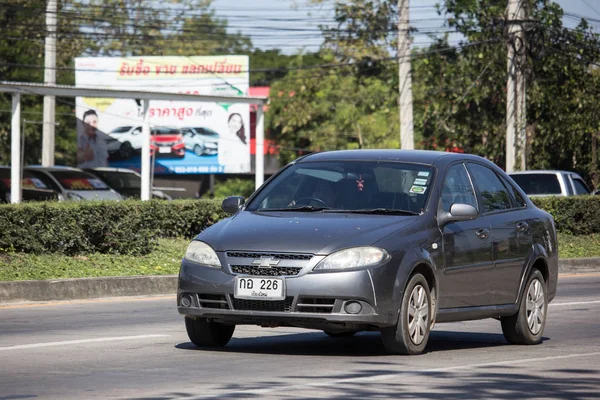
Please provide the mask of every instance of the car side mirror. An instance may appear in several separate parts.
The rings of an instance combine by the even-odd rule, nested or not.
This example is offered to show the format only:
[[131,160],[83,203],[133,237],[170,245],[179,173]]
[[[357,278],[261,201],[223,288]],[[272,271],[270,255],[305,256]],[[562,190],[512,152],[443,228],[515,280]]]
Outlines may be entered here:
[[438,210],[438,222],[440,226],[442,226],[450,222],[465,221],[475,219],[479,213],[477,209],[473,206],[469,204],[455,203],[450,208],[450,212],[446,212],[442,210],[443,209]]
[[222,203],[222,208],[226,213],[233,214],[239,211],[245,202],[245,198],[241,196],[232,196],[225,198]]

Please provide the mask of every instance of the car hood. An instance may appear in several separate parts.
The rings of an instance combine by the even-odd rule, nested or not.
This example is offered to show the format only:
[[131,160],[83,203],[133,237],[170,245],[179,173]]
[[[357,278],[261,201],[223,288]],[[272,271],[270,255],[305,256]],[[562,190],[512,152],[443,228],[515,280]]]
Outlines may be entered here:
[[256,212],[242,211],[233,216],[221,221],[199,234],[196,239],[207,242],[217,251],[227,251],[232,250],[286,252],[308,253],[325,255],[337,250],[354,246],[371,245],[386,236],[417,221],[418,216],[400,216],[339,213],[271,212]]
[[121,196],[116,192],[112,190],[70,190],[72,191],[67,191],[75,194],[79,196],[85,200],[122,200],[122,196]]

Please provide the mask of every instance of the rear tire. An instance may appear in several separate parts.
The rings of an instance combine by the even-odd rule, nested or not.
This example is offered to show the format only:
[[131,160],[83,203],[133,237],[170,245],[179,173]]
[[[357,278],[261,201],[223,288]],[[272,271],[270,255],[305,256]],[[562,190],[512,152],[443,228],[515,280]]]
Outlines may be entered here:
[[501,318],[501,324],[503,333],[506,340],[512,344],[529,345],[538,344],[541,342],[545,325],[547,313],[547,287],[544,278],[539,270],[535,269],[531,272],[522,297],[518,312],[511,316]]
[[202,347],[223,347],[229,342],[235,329],[235,325],[230,325],[209,321],[206,318],[194,319],[185,316],[185,325],[189,339],[197,346]]
[[417,273],[411,277],[403,294],[398,321],[395,326],[385,328],[381,331],[383,343],[387,352],[391,354],[414,355],[421,354],[424,350],[427,344],[430,332],[432,316],[432,304],[430,291],[426,280],[423,275]]

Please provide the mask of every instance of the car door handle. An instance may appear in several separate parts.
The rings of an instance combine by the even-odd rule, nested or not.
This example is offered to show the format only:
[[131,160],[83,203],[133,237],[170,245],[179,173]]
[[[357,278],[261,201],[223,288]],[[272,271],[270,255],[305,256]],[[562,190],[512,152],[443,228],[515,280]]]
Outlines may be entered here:
[[526,232],[529,227],[529,224],[528,226],[527,222],[522,221],[518,223],[517,222],[516,227],[517,231],[524,232],[525,230]]
[[488,238],[489,234],[489,230],[484,228],[483,228],[476,230],[476,234],[480,239],[484,239]]

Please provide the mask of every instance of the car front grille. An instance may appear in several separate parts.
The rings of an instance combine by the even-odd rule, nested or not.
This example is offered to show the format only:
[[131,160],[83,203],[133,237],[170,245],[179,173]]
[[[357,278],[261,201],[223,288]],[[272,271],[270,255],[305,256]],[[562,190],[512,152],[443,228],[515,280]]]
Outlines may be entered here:
[[302,268],[298,267],[261,267],[249,265],[231,265],[232,272],[238,274],[248,275],[265,276],[293,276],[298,275]]
[[228,251],[227,256],[231,258],[250,258],[257,259],[269,257],[274,259],[285,260],[309,260],[314,256],[311,254],[285,253],[253,252],[246,252]]
[[246,311],[254,311],[277,312],[291,312],[292,308],[293,301],[293,297],[287,297],[286,299],[277,301],[261,300],[252,300],[232,298],[233,307],[235,310]]
[[198,303],[201,308],[226,309],[230,309],[226,299],[225,295],[221,294],[198,294]]
[[313,313],[332,314],[335,302],[335,299],[331,298],[315,298],[303,297],[298,301],[297,306],[297,312]]

